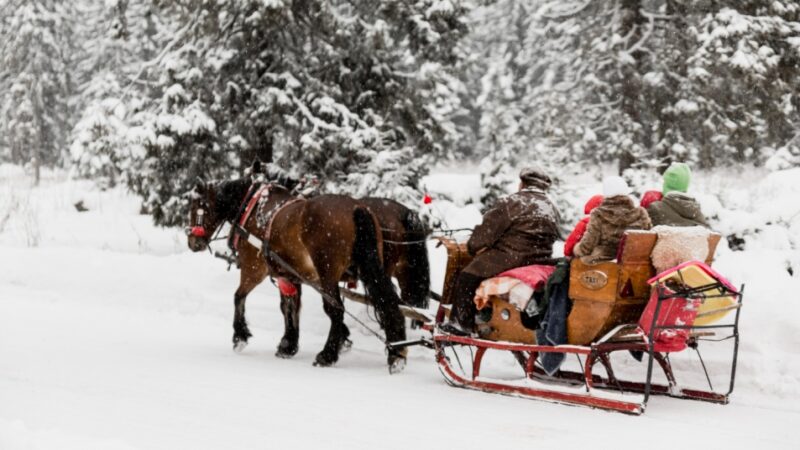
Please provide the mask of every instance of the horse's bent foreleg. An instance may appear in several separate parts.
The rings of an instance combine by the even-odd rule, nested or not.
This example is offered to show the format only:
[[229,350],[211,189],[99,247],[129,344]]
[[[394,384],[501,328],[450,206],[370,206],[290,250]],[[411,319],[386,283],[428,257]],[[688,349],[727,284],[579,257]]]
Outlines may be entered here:
[[283,358],[290,358],[296,354],[299,348],[298,342],[299,340],[299,321],[301,305],[301,285],[297,283],[292,283],[295,290],[294,294],[288,295],[281,292],[281,300],[280,307],[284,317],[285,331],[283,336],[278,346],[276,356]]

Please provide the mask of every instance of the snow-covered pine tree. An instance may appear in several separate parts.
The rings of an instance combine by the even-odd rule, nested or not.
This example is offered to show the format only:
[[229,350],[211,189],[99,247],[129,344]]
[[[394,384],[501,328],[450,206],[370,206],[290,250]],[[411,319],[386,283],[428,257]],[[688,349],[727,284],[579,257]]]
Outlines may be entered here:
[[70,98],[73,92],[72,76],[73,34],[76,11],[72,2],[62,2],[54,0],[6,0],[2,6],[3,13],[0,46],[0,81],[2,89],[0,93],[0,114],[7,156],[12,163],[32,165],[37,184],[40,176],[40,167],[59,164],[64,160],[66,136],[69,130],[71,118]]
[[413,2],[390,0],[324,0],[205,2],[161,0],[159,14],[174,18],[177,30],[163,52],[153,59],[159,75],[151,87],[153,96],[143,112],[135,115],[133,132],[144,138],[144,154],[131,170],[136,188],[159,224],[178,224],[184,219],[179,196],[199,177],[206,179],[232,177],[255,158],[274,160],[296,174],[319,175],[328,190],[359,195],[386,195],[408,203],[419,201],[418,180],[426,171],[429,159],[446,154],[457,141],[449,114],[459,108],[459,82],[449,71],[460,58],[456,44],[466,30],[464,2],[456,0],[424,0]]
[[798,153],[798,77],[798,13],[797,2],[767,0],[706,2],[686,0],[616,0],[605,2],[534,0],[503,0],[488,5],[470,39],[480,39],[487,50],[485,79],[473,96],[480,100],[481,119],[480,150],[489,153],[493,141],[513,155],[513,161],[496,161],[487,171],[496,173],[499,166],[535,161],[553,168],[556,174],[589,163],[618,161],[620,172],[630,169],[652,172],[678,159],[700,167],[725,166],[746,161],[760,163],[770,156],[775,166],[793,165]]
[[155,7],[149,0],[114,0],[86,6],[81,15],[86,23],[81,40],[83,44],[77,68],[79,83],[78,100],[80,115],[70,137],[70,151],[74,170],[77,175],[93,179],[103,187],[112,186],[132,171],[132,164],[141,143],[130,132],[132,117],[141,106],[143,94],[147,96],[148,84],[152,75],[146,62],[151,60],[166,42],[171,30],[168,25],[160,21],[161,17],[152,13]]
[[800,3],[784,0],[730,1],[715,2],[706,10],[699,10],[692,2],[684,1],[674,9],[676,14],[687,13],[693,18],[692,35],[694,42],[686,62],[686,80],[681,87],[681,95],[669,110],[680,122],[678,143],[696,153],[695,159],[704,167],[751,162],[760,163],[776,149],[785,148],[794,154],[798,154],[797,130],[800,119],[800,79],[795,75],[800,67]]
[[[591,127],[597,122],[597,105],[588,102],[585,91],[579,84],[583,73],[588,70],[586,58],[578,57],[578,43],[581,38],[589,40],[577,19],[569,16],[574,5],[566,4],[564,11],[543,0],[499,0],[474,11],[473,20],[474,27],[469,39],[471,46],[481,50],[480,58],[475,58],[475,71],[481,73],[480,82],[470,85],[480,114],[479,150],[488,156],[481,164],[484,193],[482,198],[485,208],[494,203],[498,196],[506,194],[517,182],[518,170],[526,165],[535,164],[543,166],[557,182],[553,193],[557,202],[563,203],[566,194],[558,182],[573,175],[583,163],[596,161],[597,138]],[[558,14],[560,20],[547,20],[548,14]],[[565,204],[562,210],[570,210]]]

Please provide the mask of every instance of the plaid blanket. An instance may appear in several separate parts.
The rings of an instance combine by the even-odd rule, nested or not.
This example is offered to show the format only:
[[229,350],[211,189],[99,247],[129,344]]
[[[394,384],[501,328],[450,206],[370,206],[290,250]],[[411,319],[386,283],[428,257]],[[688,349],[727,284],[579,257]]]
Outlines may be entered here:
[[479,310],[486,306],[490,297],[497,296],[507,300],[520,310],[524,310],[534,291],[543,287],[555,268],[552,266],[532,265],[512,269],[502,273],[498,276],[484,280],[476,291],[474,302]]

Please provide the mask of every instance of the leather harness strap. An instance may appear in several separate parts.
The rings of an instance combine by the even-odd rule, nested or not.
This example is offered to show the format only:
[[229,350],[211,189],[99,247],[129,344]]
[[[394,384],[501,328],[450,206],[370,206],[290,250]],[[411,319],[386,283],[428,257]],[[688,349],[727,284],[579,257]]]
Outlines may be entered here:
[[[256,205],[264,193],[269,191],[269,185],[262,185],[254,184],[249,190],[242,204],[243,210],[240,209],[239,219],[233,223],[231,237],[229,244],[232,250],[237,251],[240,235],[241,233],[233,232],[237,227],[243,230],[245,225]],[[252,244],[250,240],[249,233],[247,233],[246,239]]]
[[230,243],[233,250],[238,251],[239,240],[243,238],[248,243],[262,252],[268,245],[273,222],[280,212],[290,205],[305,200],[300,198],[294,198],[274,207],[267,214],[266,239],[261,239],[245,229],[246,223],[259,202],[264,196],[268,196],[271,185],[267,184],[258,186],[257,190],[255,184],[248,193],[249,199],[246,195],[243,205],[245,207],[238,220],[232,222]]

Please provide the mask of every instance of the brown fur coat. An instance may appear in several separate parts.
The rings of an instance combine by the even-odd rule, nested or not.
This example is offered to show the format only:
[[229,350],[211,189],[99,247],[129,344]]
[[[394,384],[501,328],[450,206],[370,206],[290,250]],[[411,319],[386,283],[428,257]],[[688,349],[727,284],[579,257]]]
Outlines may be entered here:
[[582,258],[585,263],[592,263],[616,258],[618,246],[623,233],[629,229],[638,229],[647,230],[651,228],[651,221],[645,209],[636,206],[631,198],[625,195],[606,198],[601,205],[592,211],[586,232],[579,243],[574,247],[574,254]]

